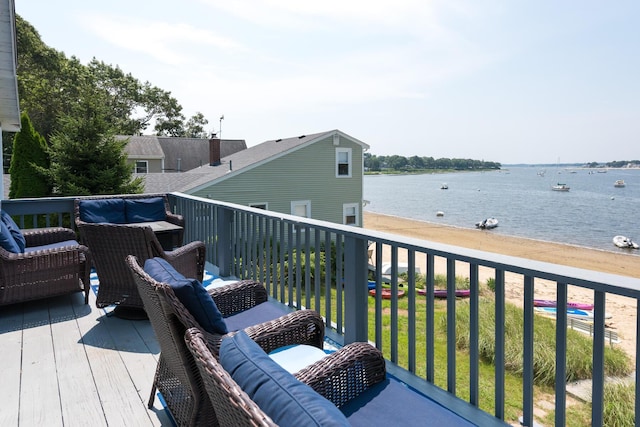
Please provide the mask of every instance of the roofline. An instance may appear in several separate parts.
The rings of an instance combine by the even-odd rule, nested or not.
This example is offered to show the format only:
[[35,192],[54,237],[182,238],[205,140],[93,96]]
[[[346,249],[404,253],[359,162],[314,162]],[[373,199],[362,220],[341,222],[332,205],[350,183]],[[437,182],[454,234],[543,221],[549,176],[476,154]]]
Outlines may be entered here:
[[222,182],[236,176],[241,173],[248,171],[296,151],[307,147],[319,141],[335,134],[337,134],[353,142],[362,146],[365,150],[370,148],[369,145],[350,136],[336,129],[335,130],[324,132],[304,143],[278,153],[272,156],[242,168],[237,170],[233,170],[204,184],[185,190],[192,192],[196,192],[206,188],[213,184]]

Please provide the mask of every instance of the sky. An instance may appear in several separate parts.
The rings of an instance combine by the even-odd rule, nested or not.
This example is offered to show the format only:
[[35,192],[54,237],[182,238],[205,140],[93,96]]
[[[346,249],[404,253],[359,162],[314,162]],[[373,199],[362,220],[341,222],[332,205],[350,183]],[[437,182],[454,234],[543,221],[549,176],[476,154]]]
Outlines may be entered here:
[[220,134],[223,139],[244,139],[249,147],[268,140],[298,136],[337,129],[370,146],[370,154],[477,159],[511,164],[603,162],[640,159],[640,1],[628,0],[609,2],[590,0],[503,0],[325,0],[321,1],[275,0],[220,1],[216,0],[114,0],[99,2],[83,0],[15,0],[16,13],[33,25],[47,45],[87,64],[93,57],[171,93],[182,106],[187,119],[199,111],[209,120],[206,130]]

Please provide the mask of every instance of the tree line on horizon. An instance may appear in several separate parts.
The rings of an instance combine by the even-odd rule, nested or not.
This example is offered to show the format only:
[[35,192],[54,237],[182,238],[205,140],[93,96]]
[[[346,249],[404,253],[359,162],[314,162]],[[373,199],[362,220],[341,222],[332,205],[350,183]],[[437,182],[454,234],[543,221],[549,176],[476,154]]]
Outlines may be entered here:
[[501,164],[497,162],[470,159],[448,158],[442,158],[434,159],[433,157],[419,156],[416,155],[408,157],[397,155],[379,156],[369,153],[364,153],[364,164],[365,170],[373,172],[386,170],[401,171],[442,170],[492,170],[501,168]]

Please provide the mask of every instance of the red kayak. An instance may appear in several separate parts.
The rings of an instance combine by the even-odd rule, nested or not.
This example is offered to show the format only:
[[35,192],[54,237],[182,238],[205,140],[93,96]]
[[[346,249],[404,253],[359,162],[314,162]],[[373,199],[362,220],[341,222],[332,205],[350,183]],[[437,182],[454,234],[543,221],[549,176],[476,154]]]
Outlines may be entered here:
[[[392,293],[390,289],[384,288],[381,291],[381,298],[384,299],[391,299]],[[397,290],[397,295],[399,298],[404,296],[406,291],[402,290]],[[373,289],[368,291],[370,295],[375,297],[376,295],[376,291],[377,290]]]
[[[583,310],[593,310],[594,308],[593,304],[584,303],[568,301],[567,304],[567,308]],[[539,307],[557,307],[557,302],[553,300],[534,299],[534,306]]]

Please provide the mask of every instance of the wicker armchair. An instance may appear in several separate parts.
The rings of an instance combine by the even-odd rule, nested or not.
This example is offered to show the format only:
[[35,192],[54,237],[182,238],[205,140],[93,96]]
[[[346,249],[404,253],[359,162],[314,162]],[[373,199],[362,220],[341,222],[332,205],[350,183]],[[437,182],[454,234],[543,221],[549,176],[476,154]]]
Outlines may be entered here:
[[[179,425],[196,425],[212,423],[211,416],[215,421],[215,413],[201,383],[201,379],[194,362],[184,342],[184,333],[188,327],[201,327],[191,314],[177,298],[169,285],[155,281],[143,270],[135,256],[127,256],[126,261],[134,278],[160,345],[161,353],[148,406],[153,406],[156,390],[160,391]],[[291,344],[310,344],[321,348],[324,337],[324,324],[322,319],[316,312],[309,310],[300,310],[274,320],[244,329],[248,335],[266,349],[272,349]],[[240,311],[247,307],[242,306],[238,301],[254,301],[259,288],[264,289],[263,285],[246,280],[209,291],[224,316],[231,314],[233,309]],[[219,349],[222,335],[203,332],[207,335],[207,344],[216,351]]]
[[[26,253],[11,253],[0,247],[0,306],[15,303],[55,296],[76,292],[84,292],[87,305],[90,287],[89,279],[91,262],[88,248],[75,242],[76,236],[75,232],[71,229],[59,227],[21,230],[26,242]],[[67,241],[69,245],[59,246],[59,244]]]
[[[374,385],[384,381],[386,376],[385,362],[381,352],[367,343],[352,343],[316,362],[296,375],[299,380],[308,384],[317,392],[339,406],[336,402],[345,402],[357,396]],[[215,407],[219,425],[250,426],[276,426],[273,421],[237,384],[218,362],[210,351],[200,330],[193,328],[186,331],[184,339],[202,378],[202,383],[213,406]]]
[[79,224],[81,234],[85,243],[89,248],[100,284],[98,290],[96,304],[99,309],[114,304],[120,307],[143,309],[143,304],[130,271],[125,260],[128,255],[135,255],[142,263],[147,259],[155,257],[161,257],[167,260],[179,271],[187,277],[193,277],[202,280],[204,272],[205,252],[204,242],[191,242],[172,251],[164,251],[151,228],[135,226],[105,223],[84,223]]

